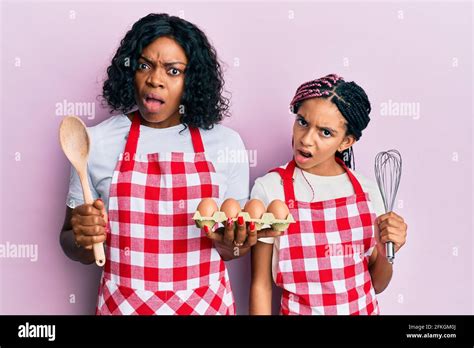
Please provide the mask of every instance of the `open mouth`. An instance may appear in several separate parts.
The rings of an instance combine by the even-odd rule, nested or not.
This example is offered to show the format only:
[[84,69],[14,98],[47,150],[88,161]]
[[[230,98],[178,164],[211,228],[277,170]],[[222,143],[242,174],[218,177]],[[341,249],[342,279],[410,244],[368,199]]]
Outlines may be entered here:
[[162,108],[165,102],[164,101],[161,97],[155,94],[149,93],[144,96],[144,105],[147,111],[151,113],[159,113]]
[[311,158],[312,156],[312,154],[308,152],[303,152],[305,151],[298,150],[298,153],[305,158]]
[[164,104],[164,100],[159,97],[154,96],[150,95],[146,95],[145,97],[145,101],[148,103],[157,103]]

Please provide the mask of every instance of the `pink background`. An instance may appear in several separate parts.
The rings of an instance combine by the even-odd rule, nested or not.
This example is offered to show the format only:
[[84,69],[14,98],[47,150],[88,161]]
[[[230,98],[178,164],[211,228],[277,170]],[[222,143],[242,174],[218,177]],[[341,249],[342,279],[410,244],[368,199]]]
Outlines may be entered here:
[[[379,297],[382,314],[473,314],[473,258],[472,85],[472,4],[467,2],[389,2],[385,3],[269,2],[23,2],[3,1],[1,9],[1,160],[0,243],[33,244],[38,245],[38,260],[0,258],[0,314],[92,314],[95,304],[100,270],[95,266],[85,266],[67,259],[59,246],[58,235],[63,222],[69,171],[69,165],[58,144],[58,125],[63,117],[55,115],[56,103],[66,100],[70,102],[96,102],[96,119],[82,118],[89,125],[95,125],[109,116],[97,100],[106,69],[122,37],[135,21],[151,12],[165,12],[181,16],[201,27],[208,35],[226,66],[227,89],[232,92],[232,117],[224,123],[240,133],[248,149],[257,151],[257,166],[251,169],[251,181],[289,159],[292,116],[287,112],[290,99],[300,83],[333,72],[356,81],[366,89],[373,105],[372,122],[355,148],[357,169],[373,179],[373,161],[377,152],[395,147],[402,153],[404,170],[396,210],[409,224],[407,244],[397,256],[392,283]],[[239,313],[247,313],[250,266],[250,257],[228,262]],[[390,101],[402,103],[420,103],[419,117],[381,115],[382,103]]]

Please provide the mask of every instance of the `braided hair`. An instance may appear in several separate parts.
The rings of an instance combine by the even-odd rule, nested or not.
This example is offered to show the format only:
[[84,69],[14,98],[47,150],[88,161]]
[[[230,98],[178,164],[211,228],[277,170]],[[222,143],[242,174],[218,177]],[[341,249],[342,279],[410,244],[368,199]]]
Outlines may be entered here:
[[[358,141],[362,135],[362,132],[367,126],[370,121],[369,115],[371,111],[371,106],[367,95],[363,89],[354,82],[347,82],[341,77],[331,74],[324,77],[304,83],[297,90],[293,99],[290,104],[290,109],[295,115],[304,100],[312,98],[321,98],[328,99],[335,104],[340,112],[346,120],[346,135],[351,135]],[[352,146],[342,152],[336,152],[336,156],[344,161],[345,165],[350,168],[355,168],[354,152]]]

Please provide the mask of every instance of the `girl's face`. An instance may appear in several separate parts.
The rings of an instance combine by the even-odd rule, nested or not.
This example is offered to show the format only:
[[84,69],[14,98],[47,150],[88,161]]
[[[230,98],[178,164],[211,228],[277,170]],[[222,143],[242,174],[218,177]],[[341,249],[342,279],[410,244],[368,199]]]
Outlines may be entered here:
[[340,168],[335,161],[335,155],[336,151],[342,151],[350,147],[355,141],[354,136],[346,136],[346,121],[335,104],[326,99],[320,98],[312,98],[304,101],[299,108],[293,128],[293,147],[295,162],[302,169],[311,173],[321,175],[336,175],[340,173]]
[[186,66],[188,62],[186,55],[183,49],[177,42],[170,38],[166,37],[160,37],[144,48],[139,59],[134,81],[135,87],[135,97],[138,108],[144,120],[150,123],[150,126],[158,128],[166,128],[180,124],[180,103],[184,88],[184,74]]

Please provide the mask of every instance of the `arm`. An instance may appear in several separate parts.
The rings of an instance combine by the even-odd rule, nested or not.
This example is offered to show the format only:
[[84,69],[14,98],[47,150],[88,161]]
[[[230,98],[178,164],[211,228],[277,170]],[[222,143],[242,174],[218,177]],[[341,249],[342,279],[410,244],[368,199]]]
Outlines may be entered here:
[[376,294],[380,293],[385,290],[389,283],[392,277],[393,271],[393,266],[389,263],[387,259],[383,254],[378,252],[377,248],[375,248],[369,260],[369,272],[371,276],[374,289]]
[[251,260],[252,273],[251,274],[250,300],[249,307],[249,314],[254,315],[272,315],[272,274],[271,270],[272,264],[273,244],[269,244],[261,242],[257,242],[255,246],[252,247]]

